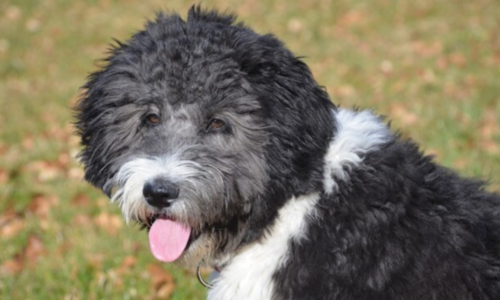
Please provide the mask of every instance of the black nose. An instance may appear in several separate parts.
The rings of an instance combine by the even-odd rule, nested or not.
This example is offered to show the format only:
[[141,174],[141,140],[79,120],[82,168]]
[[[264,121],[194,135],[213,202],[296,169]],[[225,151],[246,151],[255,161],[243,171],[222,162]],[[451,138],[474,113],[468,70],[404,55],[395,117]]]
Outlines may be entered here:
[[155,179],[146,183],[143,188],[143,194],[147,202],[154,207],[161,208],[169,206],[173,201],[173,200],[177,198],[179,194],[179,189],[177,185],[165,179]]

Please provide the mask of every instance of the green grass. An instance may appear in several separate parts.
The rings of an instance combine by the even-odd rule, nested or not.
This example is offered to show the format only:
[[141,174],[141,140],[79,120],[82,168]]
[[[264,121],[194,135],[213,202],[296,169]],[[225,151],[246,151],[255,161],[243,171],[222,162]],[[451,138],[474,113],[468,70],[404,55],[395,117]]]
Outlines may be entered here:
[[[78,139],[72,135],[70,108],[78,98],[78,91],[88,73],[96,69],[93,62],[103,56],[112,37],[124,40],[143,25],[145,17],[153,17],[153,10],[166,8],[185,14],[190,4],[179,0],[165,1],[100,0],[86,1],[44,0],[5,0],[0,3],[0,299],[153,299],[158,296],[151,284],[160,276],[150,268],[159,265],[175,277],[175,289],[171,299],[203,299],[206,293],[190,273],[173,266],[160,264],[153,259],[148,248],[146,234],[134,226],[127,227],[121,220],[118,209],[102,195],[83,181],[81,168],[73,158],[78,151]],[[339,1],[215,1],[203,1],[204,6],[232,10],[260,33],[273,32],[310,65],[318,81],[326,87],[334,102],[344,107],[356,106],[373,108],[391,119],[394,129],[420,143],[424,151],[436,154],[436,160],[468,176],[479,176],[492,181],[491,190],[500,189],[500,70],[500,6],[494,0],[418,1],[405,0]]]

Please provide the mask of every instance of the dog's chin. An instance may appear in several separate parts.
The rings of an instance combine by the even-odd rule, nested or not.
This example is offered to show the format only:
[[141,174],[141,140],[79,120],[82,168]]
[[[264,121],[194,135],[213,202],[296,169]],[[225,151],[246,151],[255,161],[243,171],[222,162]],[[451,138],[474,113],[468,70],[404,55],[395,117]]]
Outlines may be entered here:
[[181,256],[174,263],[190,269],[196,268],[201,262],[208,263],[212,260],[213,247],[213,243],[212,239],[205,234],[201,234],[193,238],[193,240],[189,242],[186,248]]

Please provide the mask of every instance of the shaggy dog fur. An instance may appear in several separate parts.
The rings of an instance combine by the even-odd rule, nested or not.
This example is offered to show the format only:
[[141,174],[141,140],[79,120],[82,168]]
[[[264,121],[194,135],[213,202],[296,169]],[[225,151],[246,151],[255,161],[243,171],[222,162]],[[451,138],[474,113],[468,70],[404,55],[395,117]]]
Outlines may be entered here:
[[234,24],[234,16],[192,7],[185,22],[176,14],[161,14],[128,41],[113,48],[104,67],[90,76],[77,107],[77,126],[83,147],[80,157],[85,166],[85,178],[120,204],[126,219],[139,222],[149,229],[159,218],[190,229],[190,237],[178,262],[191,267],[201,262],[222,268],[209,293],[209,299],[370,299],[500,299],[500,197],[485,191],[481,181],[462,178],[423,155],[412,142],[401,140],[380,118],[369,111],[353,111],[335,108],[324,90],[314,80],[309,69],[272,35],[259,35],[241,24]]

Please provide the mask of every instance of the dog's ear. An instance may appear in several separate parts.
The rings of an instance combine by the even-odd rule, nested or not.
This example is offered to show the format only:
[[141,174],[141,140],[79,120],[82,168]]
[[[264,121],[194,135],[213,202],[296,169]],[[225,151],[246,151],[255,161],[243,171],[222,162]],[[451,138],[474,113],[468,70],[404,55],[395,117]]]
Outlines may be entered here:
[[240,46],[240,51],[236,54],[240,57],[236,58],[240,63],[240,69],[250,78],[257,80],[261,77],[268,79],[280,73],[280,65],[283,55],[288,56],[292,53],[282,53],[287,52],[282,43],[272,35],[268,34],[257,38],[257,41]]

